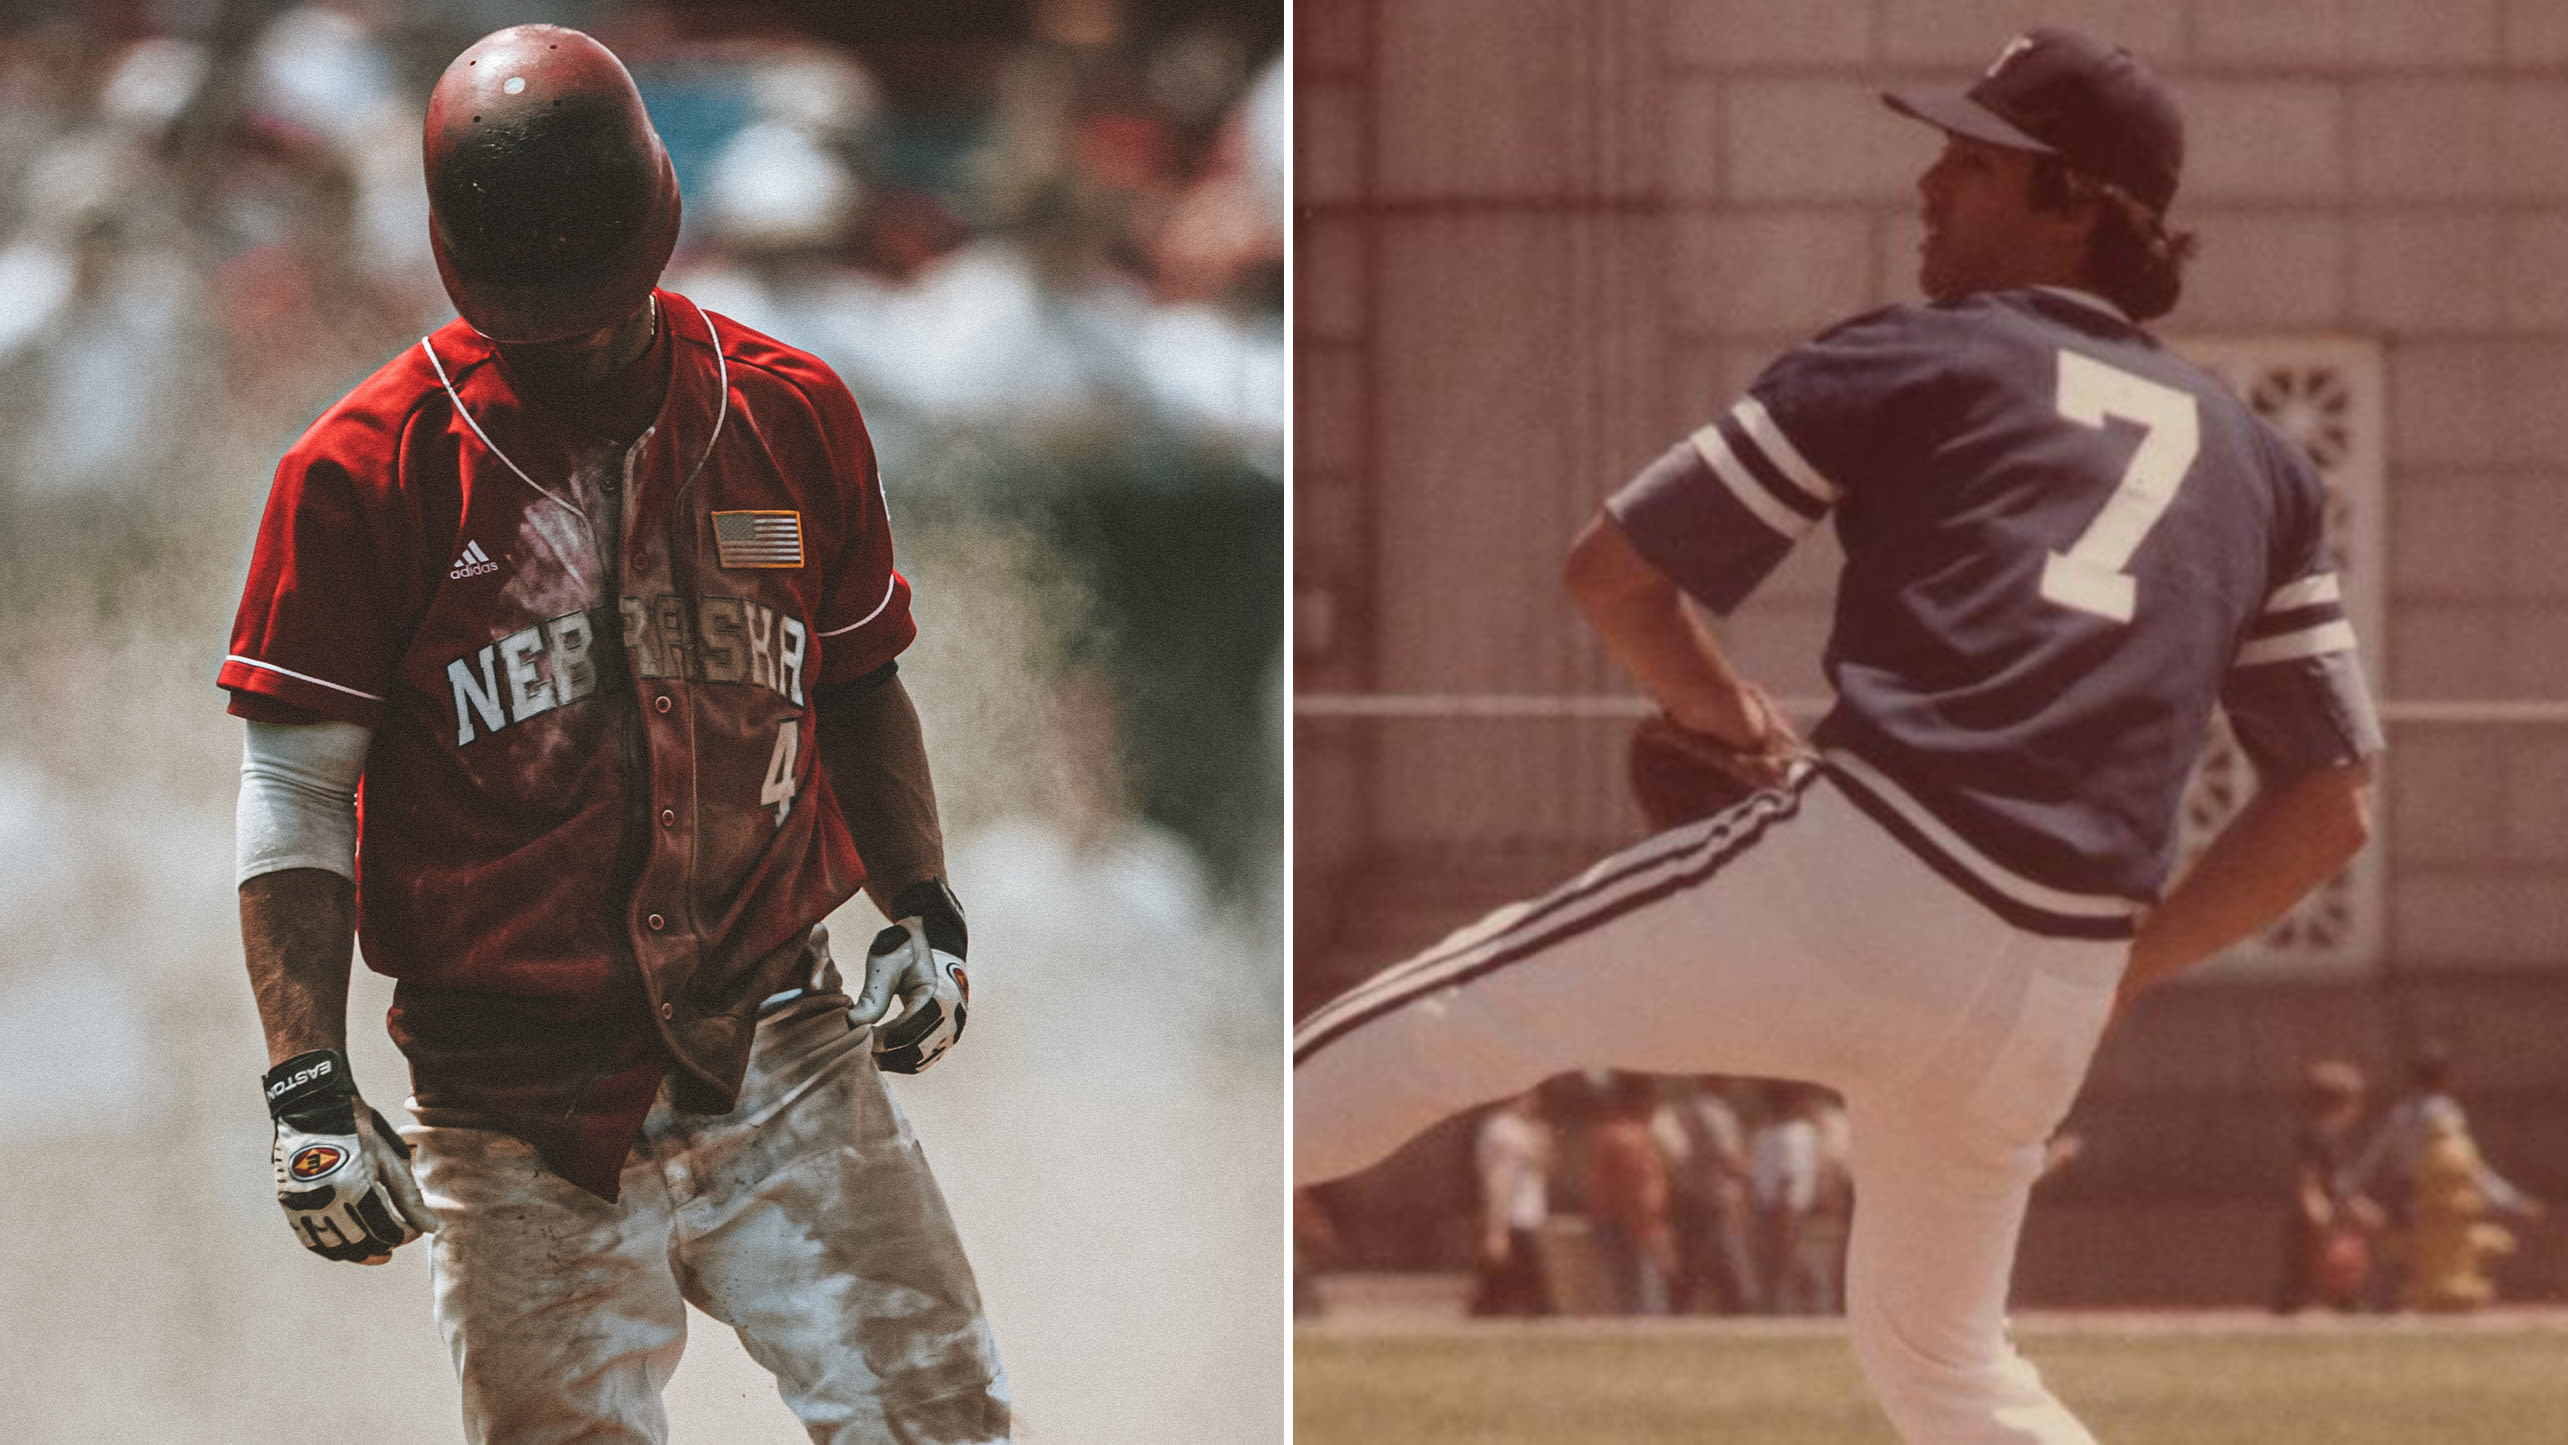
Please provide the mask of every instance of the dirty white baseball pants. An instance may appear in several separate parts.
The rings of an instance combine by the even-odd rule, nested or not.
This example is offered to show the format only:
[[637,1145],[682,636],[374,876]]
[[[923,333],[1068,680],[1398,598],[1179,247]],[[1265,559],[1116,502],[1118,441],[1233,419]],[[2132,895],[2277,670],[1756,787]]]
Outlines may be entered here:
[[2091,1445],[2092,1439],[2010,1344],[2003,1310],[2017,1237],[2048,1136],[2069,1108],[2106,1020],[2128,941],[2050,938],[2010,922],[1961,890],[1851,801],[1839,781],[1804,779],[1797,793],[1775,793],[1618,853],[1545,898],[1503,909],[1314,1012],[1297,1027],[1294,1122],[1297,1183],[1310,1184],[1364,1169],[1437,1120],[1576,1067],[1768,1076],[1828,1083],[1848,1099],[1857,1201],[1847,1283],[1851,1332],[1861,1366],[1902,1437],[1914,1445]]
[[665,1441],[662,1391],[683,1350],[688,1302],[732,1327],[816,1441],[831,1445],[974,1445],[1008,1438],[1007,1388],[968,1264],[922,1152],[871,1059],[869,1033],[847,1027],[844,994],[818,994],[784,1006],[760,1024],[739,1107],[723,1117],[678,1114],[664,1089],[622,1174],[620,1201],[612,1205],[554,1175],[527,1144],[503,1133],[427,1126],[410,1130],[423,1192],[443,1222],[431,1250],[435,1313],[460,1375],[467,1438],[478,1445]]

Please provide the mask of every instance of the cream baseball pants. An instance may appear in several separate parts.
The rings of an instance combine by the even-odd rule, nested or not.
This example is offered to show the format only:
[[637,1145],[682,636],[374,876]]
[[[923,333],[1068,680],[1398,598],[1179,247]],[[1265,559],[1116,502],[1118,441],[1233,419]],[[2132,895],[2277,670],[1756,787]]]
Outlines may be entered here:
[[1437,1120],[1577,1067],[1766,1076],[1826,1083],[1845,1095],[1852,1125],[1856,1200],[1847,1284],[1851,1337],[1863,1371],[1903,1439],[1914,1445],[2091,1445],[2092,1438],[2010,1344],[2004,1311],[2016,1241],[2048,1137],[2069,1108],[2108,1016],[2128,940],[2055,938],[2010,922],[1944,876],[1854,802],[1838,781],[1814,775],[1703,822],[1658,835],[1610,858],[1547,897],[1501,910],[1316,1010],[1296,1028],[1294,1128],[1297,1184],[1323,1181],[1364,1169]]
[[738,1108],[720,1117],[676,1113],[664,1089],[622,1174],[620,1200],[612,1205],[552,1174],[530,1147],[506,1133],[426,1126],[408,1130],[424,1195],[443,1221],[431,1252],[435,1313],[460,1377],[467,1439],[479,1445],[665,1441],[662,1391],[682,1352],[690,1303],[732,1328],[816,1441],[831,1445],[974,1445],[1008,1438],[1007,1386],[967,1261],[920,1147],[872,1061],[869,1032],[849,1029],[843,993],[802,996],[761,1021]]

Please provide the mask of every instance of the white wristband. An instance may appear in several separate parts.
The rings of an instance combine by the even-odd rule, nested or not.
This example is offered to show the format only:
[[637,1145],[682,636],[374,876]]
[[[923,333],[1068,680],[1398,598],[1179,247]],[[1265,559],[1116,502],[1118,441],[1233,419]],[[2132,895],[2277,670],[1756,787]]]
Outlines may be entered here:
[[354,879],[356,846],[355,793],[373,730],[341,721],[289,726],[249,721],[236,819],[236,885],[258,875],[293,868],[317,868]]

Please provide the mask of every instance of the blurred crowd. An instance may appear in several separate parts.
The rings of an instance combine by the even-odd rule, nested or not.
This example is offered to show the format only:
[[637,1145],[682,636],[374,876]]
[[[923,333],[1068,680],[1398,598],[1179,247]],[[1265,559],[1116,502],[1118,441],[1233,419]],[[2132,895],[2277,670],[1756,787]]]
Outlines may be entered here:
[[[1827,1089],[1792,1082],[1598,1072],[1563,1076],[1483,1110],[1468,1124],[1468,1226],[1475,1269],[1465,1308],[1481,1316],[1842,1314],[1846,1252],[1856,1200],[1847,1112]],[[2276,1261],[2273,1311],[2463,1313],[2498,1302],[2520,1230],[2548,1209],[2485,1159],[2457,1094],[2450,1046],[2428,1041],[2407,1061],[2405,1087],[2376,1113],[2361,1069],[2340,1059],[2320,1060],[2303,1070]],[[1297,1202],[1298,1310],[1318,1313],[1324,1298],[1307,1274],[1341,1261],[1335,1220],[1307,1194]],[[2084,1152],[2080,1136],[2063,1131],[2050,1142],[2043,1175],[2064,1169]]]
[[130,0],[0,13],[0,500],[130,497],[203,476],[208,447],[226,439],[267,457],[356,378],[450,315],[427,248],[418,115],[438,69],[477,33],[517,19],[558,19],[594,30],[629,60],[679,169],[687,220],[669,284],[832,361],[876,422],[889,470],[953,435],[985,426],[1043,446],[1164,436],[1216,447],[1281,473],[1284,102],[1279,64],[1219,17],[1145,32],[1116,0],[1036,0],[1025,30],[971,49],[968,83],[944,79],[906,110],[857,51],[771,24],[726,24],[724,7],[438,5],[392,0],[286,6],[255,0]]
[[[1818,1315],[1844,1312],[1844,1265],[1854,1200],[1847,1112],[1832,1091],[1806,1084],[1710,1076],[1662,1078],[1616,1070],[1562,1076],[1483,1112],[1471,1128],[1476,1275],[1466,1308],[1474,1315]],[[1327,1214],[1306,1198],[1297,1217],[1305,1265],[1326,1260],[1334,1243]],[[1305,1311],[1318,1305],[1317,1292],[1304,1293]]]

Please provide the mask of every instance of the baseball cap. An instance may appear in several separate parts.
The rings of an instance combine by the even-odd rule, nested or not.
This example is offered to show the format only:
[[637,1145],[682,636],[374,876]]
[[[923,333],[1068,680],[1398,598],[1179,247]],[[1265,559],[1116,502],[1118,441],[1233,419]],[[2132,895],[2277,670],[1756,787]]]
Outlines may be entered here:
[[2014,37],[1977,81],[1961,94],[1882,93],[1883,102],[1892,109],[1955,134],[2001,146],[2058,156],[2079,171],[2121,188],[2154,210],[2164,211],[2175,195],[2184,152],[2183,122],[2171,92],[2127,50],[2063,28],[2039,28]]

